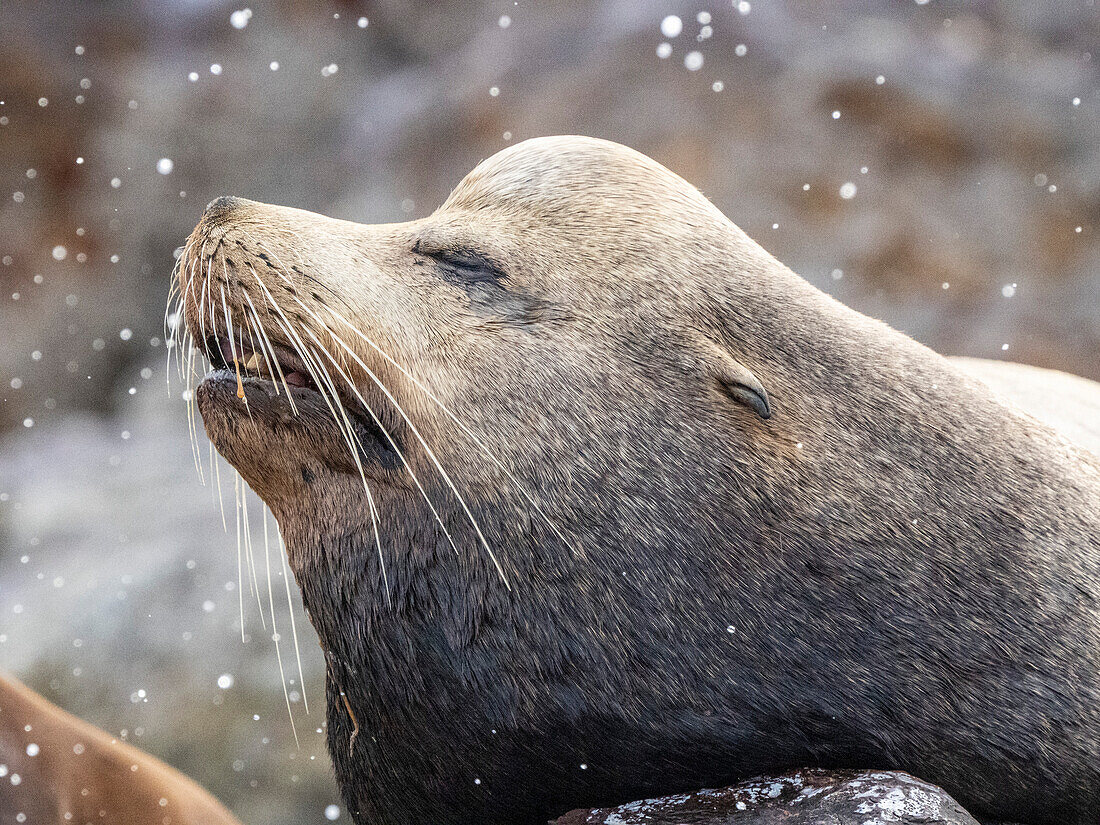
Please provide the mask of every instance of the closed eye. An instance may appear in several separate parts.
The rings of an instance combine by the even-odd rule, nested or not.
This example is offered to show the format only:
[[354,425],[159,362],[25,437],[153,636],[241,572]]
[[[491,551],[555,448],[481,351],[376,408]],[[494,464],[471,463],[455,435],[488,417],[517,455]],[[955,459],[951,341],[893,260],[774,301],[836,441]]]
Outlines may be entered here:
[[486,255],[475,249],[467,247],[432,247],[418,241],[414,244],[413,251],[431,258],[441,265],[445,273],[456,277],[467,283],[486,283],[497,284],[508,277],[506,272]]

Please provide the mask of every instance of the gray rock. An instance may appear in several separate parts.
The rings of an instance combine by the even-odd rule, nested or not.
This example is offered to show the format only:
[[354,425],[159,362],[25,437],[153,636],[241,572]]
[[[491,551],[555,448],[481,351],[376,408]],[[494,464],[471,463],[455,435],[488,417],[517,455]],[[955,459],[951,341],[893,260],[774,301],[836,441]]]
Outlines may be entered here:
[[573,811],[555,820],[555,825],[770,825],[781,823],[788,825],[977,825],[977,821],[943,790],[902,772],[809,769],[774,777],[760,777],[723,789],[712,789],[629,803],[618,807]]

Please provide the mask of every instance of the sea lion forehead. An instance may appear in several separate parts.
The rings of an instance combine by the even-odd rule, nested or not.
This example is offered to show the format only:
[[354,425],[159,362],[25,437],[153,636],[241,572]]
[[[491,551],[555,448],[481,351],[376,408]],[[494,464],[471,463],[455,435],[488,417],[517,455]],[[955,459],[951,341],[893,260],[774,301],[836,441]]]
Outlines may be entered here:
[[703,210],[711,218],[723,218],[716,208],[689,183],[654,160],[626,146],[607,140],[581,136],[554,136],[530,139],[502,150],[479,164],[454,188],[441,210],[498,210],[502,208],[521,208],[545,215],[562,212],[639,211],[650,209],[655,202],[674,202],[687,211]]

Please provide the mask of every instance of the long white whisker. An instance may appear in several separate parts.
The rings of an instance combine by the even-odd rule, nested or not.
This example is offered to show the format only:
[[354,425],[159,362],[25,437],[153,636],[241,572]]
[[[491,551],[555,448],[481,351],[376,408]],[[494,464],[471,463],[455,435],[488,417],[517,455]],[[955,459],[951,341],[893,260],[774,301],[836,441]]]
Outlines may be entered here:
[[296,630],[296,621],[294,617],[293,602],[289,583],[290,575],[287,560],[287,551],[280,529],[277,529],[277,536],[280,546],[280,560],[282,573],[284,580],[287,601],[292,631],[292,636],[303,701],[307,715],[309,712],[309,704],[304,682],[304,676],[302,667],[298,637]]
[[244,541],[250,574],[250,588],[255,594],[262,627],[266,630],[266,623],[263,615],[261,597],[256,569],[247,504],[248,498],[247,494],[248,490],[242,480],[241,501]]
[[236,473],[234,487],[237,507],[236,512],[237,561],[238,575],[237,591],[238,589],[242,644],[246,641],[244,611],[243,588],[244,581],[242,571],[242,563],[240,498],[240,476]]
[[[340,411],[344,424],[341,428],[349,447],[353,451],[353,456],[363,482],[368,502],[383,581],[383,586],[388,605],[391,601],[388,580],[381,544],[379,530],[379,522],[373,494],[367,482],[359,454],[363,447],[343,406],[340,402],[339,395],[327,371],[318,365],[315,378],[323,378],[333,398],[339,406]],[[312,334],[307,328],[306,331],[312,338]],[[322,350],[327,355],[327,350]],[[341,425],[338,419],[337,424]]]
[[[377,344],[337,311],[330,306],[326,309],[372,348],[385,360],[398,370],[460,428],[493,464],[505,474],[563,544],[567,547],[572,546],[526,489],[522,482],[499,460],[491,449],[481,441],[475,433],[452,412],[434,393],[410,372],[387,353]],[[347,351],[352,352],[346,344],[342,344]]]
[[296,730],[296,726],[290,700],[280,646],[280,635],[277,629],[277,624],[273,598],[273,590],[271,576],[270,553],[268,522],[268,513],[265,507],[262,512],[264,552],[269,608],[272,621],[272,636],[275,646],[282,687],[296,745],[300,750],[300,744]]
[[[276,378],[276,371],[272,361],[277,362],[261,323],[258,314],[250,297],[244,292],[244,296],[250,308],[252,324],[257,331],[257,337],[259,345],[259,350],[262,354],[267,368],[267,374],[271,379],[277,395],[282,395],[279,386],[279,382]],[[289,397],[289,389],[285,384],[285,378],[283,381]],[[278,377],[282,378],[280,370]]]
[[[246,290],[245,296],[251,308],[256,325],[262,339],[266,344],[270,357],[265,353],[265,359],[268,359],[269,375],[277,374],[286,392],[289,403],[294,414],[299,414],[282,369],[275,354],[274,348],[259,318],[258,313]],[[270,370],[274,364],[274,372]]]
[[327,357],[364,408],[368,413],[408,472],[418,490],[430,509],[434,517],[454,551],[458,554],[458,547],[434,505],[403,452],[373,409],[360,392],[352,379],[341,367],[337,361],[320,342],[310,330],[306,329],[307,334],[315,341],[319,349]]
[[237,390],[237,396],[244,402],[247,408],[247,398],[244,392],[240,370],[240,364],[233,332],[231,317],[228,307],[224,290],[219,284],[219,289],[221,293],[222,304],[224,309],[227,332],[227,336],[229,339],[231,352],[236,373],[238,389]]
[[[220,476],[220,465],[216,459],[213,459],[213,467],[219,507],[223,526],[223,531],[228,533],[227,522],[225,511],[224,500]],[[213,449],[211,444],[211,451]],[[213,458],[213,452],[211,454]]]
[[[459,492],[456,486],[414,423],[405,412],[400,404],[381,380],[350,347],[340,341],[346,351],[359,365],[392,404],[409,427],[462,508],[470,523],[493,563],[506,587],[511,590],[506,574],[478,524],[465,500]],[[297,303],[323,325],[323,321],[307,306],[295,296]]]

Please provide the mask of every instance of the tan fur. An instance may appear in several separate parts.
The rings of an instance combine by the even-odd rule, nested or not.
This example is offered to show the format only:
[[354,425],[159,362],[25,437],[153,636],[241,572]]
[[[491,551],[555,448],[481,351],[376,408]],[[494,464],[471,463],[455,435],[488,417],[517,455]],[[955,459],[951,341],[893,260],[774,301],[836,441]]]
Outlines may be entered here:
[[1096,455],[1100,455],[1100,384],[1071,374],[1022,364],[973,358],[957,357],[950,359],[956,366],[980,379],[1005,400],[1057,430],[1063,435]]
[[0,676],[0,762],[7,767],[7,775],[0,780],[0,824],[67,825],[241,825],[230,813],[207,792],[175,769],[58,708],[11,677]]

